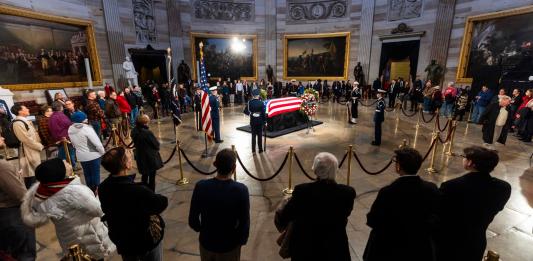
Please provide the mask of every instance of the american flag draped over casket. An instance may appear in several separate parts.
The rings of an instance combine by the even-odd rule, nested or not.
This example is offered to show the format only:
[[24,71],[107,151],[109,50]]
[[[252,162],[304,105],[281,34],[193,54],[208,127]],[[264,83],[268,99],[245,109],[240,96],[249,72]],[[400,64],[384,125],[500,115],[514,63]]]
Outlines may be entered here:
[[284,98],[280,98],[267,100],[263,103],[265,103],[266,113],[268,118],[274,117],[274,116],[291,112],[299,110],[302,102],[300,98],[294,97],[288,97]]

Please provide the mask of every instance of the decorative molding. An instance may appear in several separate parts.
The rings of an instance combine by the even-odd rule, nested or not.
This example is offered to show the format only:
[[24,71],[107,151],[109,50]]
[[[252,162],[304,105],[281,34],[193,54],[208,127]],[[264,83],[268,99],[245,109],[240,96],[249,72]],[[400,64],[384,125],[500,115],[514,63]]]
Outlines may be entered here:
[[214,20],[229,21],[245,21],[249,22],[254,20],[255,10],[254,2],[232,2],[222,1],[200,0],[195,0],[193,3],[194,13],[194,17],[198,19]]
[[290,21],[320,20],[334,18],[343,18],[347,16],[348,12],[347,0],[314,1],[312,2],[303,2],[294,0],[292,1],[287,1],[288,19]]
[[388,21],[394,21],[413,18],[417,18],[421,16],[423,0],[389,0],[388,7]]
[[391,34],[406,33],[412,32],[413,30],[412,28],[408,26],[404,23],[400,23],[397,27],[392,30],[391,29]]
[[155,43],[157,39],[156,38],[156,30],[154,13],[153,0],[132,0],[133,2],[134,24],[135,26],[137,43]]
[[409,40],[414,40],[419,39],[424,36],[426,32],[424,31],[421,31],[417,32],[411,32],[394,34],[378,35],[378,38],[382,41],[384,41],[394,39],[404,39],[409,38]]

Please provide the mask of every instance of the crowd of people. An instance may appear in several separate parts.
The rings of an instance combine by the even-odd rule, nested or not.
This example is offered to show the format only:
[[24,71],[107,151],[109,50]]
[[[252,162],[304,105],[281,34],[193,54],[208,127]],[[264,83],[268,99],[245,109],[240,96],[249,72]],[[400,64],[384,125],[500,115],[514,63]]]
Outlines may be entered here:
[[[171,116],[175,125],[180,125],[182,113],[201,111],[199,86],[192,82],[170,86],[148,82],[141,87],[133,86],[118,92],[108,84],[102,91],[86,90],[79,106],[58,92],[50,106],[43,106],[36,128],[27,118],[30,114],[27,107],[18,103],[10,108],[0,101],[0,122],[2,126],[0,145],[18,149],[19,169],[4,160],[0,160],[0,201],[0,231],[8,231],[13,237],[0,239],[0,257],[9,256],[17,260],[35,260],[35,228],[52,220],[63,254],[68,254],[69,247],[77,244],[97,261],[118,253],[125,260],[162,260],[162,245],[166,223],[160,214],[168,207],[168,198],[154,192],[156,171],[163,167],[159,142],[149,128],[151,118],[142,111],[145,102],[152,107],[154,117]],[[498,154],[489,148],[473,146],[463,150],[463,166],[469,173],[439,185],[422,180],[417,174],[423,161],[419,151],[407,148],[394,151],[395,170],[400,177],[391,184],[381,189],[367,216],[367,225],[372,229],[363,257],[365,261],[394,259],[405,260],[481,260],[486,246],[486,230],[496,214],[504,208],[512,190],[508,183],[490,175],[499,162]],[[442,116],[462,120],[469,105],[473,107],[472,122],[483,124],[483,139],[487,146],[497,136],[497,142],[505,144],[507,132],[515,132],[523,141],[530,142],[533,131],[533,90],[528,90],[523,97],[517,88],[509,98],[503,89],[495,96],[485,87],[474,97],[467,88],[456,88],[452,82],[443,89],[418,79],[412,84],[400,78],[384,85],[377,79],[370,89],[360,88],[358,83],[334,81],[330,87],[327,81],[277,83],[219,80],[210,87],[213,113],[218,113],[219,99],[223,105],[248,103],[244,111],[250,116],[250,123],[260,130],[265,118],[262,99],[301,95],[310,88],[318,92],[324,101],[340,102],[344,99],[349,107],[349,123],[357,124],[357,104],[364,94],[378,97],[374,119],[376,130],[373,145],[381,145],[381,124],[384,120],[385,107],[411,102],[410,110],[416,111],[421,103],[424,113],[436,113],[437,109]],[[296,186],[292,197],[284,201],[276,212],[275,225],[281,234],[278,242],[281,246],[280,255],[297,260],[351,260],[346,227],[353,208],[356,192],[353,187],[337,184],[335,180],[339,162],[331,153],[323,152],[315,156],[313,167],[317,181]],[[240,260],[241,247],[247,244],[250,227],[250,204],[248,187],[231,179],[236,170],[236,155],[231,149],[225,149],[218,152],[213,164],[217,169],[216,177],[198,182],[193,191],[189,213],[189,226],[199,234],[201,260]],[[113,125],[121,131],[130,131],[135,151],[119,146],[106,151],[103,144],[113,133]],[[527,170],[521,178],[523,193],[533,201],[533,171]],[[134,159],[142,182],[135,184],[135,174],[131,174]],[[110,173],[101,184],[100,167]],[[73,173],[83,168],[84,182]],[[40,153],[47,150],[47,159],[43,162]],[[260,154],[263,150],[259,133],[258,145]],[[215,135],[215,142],[222,142],[219,133]]]

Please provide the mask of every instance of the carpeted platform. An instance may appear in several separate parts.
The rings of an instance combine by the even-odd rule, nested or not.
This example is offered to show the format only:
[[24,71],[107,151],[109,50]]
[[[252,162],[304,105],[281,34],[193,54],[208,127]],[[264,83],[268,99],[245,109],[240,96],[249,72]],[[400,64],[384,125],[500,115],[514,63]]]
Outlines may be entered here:
[[[274,138],[288,134],[294,132],[302,130],[307,128],[307,124],[302,124],[296,126],[278,131],[275,131],[271,132],[267,131],[266,136],[269,138]],[[245,125],[247,126],[242,126],[237,128],[237,130],[244,131],[250,133],[251,133],[251,129],[250,125]],[[312,120],[311,122],[312,126],[316,126],[324,123],[320,121],[316,121]]]

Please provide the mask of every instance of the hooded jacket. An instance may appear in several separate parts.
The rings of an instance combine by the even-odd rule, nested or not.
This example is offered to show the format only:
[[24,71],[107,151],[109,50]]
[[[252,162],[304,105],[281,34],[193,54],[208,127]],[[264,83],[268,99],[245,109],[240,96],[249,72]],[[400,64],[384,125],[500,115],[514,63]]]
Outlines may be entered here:
[[94,130],[90,125],[82,123],[75,123],[70,126],[68,130],[68,134],[73,145],[76,150],[76,154],[77,158],[80,162],[85,162],[93,160],[98,158],[105,154],[105,150],[99,138]]
[[82,184],[78,176],[65,187],[55,194],[43,201],[36,199],[35,194],[40,183],[38,182],[31,187],[24,197],[21,207],[22,218],[25,224],[32,227],[36,227],[46,224],[49,219],[54,223],[57,237],[64,254],[68,253],[68,248],[74,244],[78,244],[92,257],[96,259],[101,259],[112,255],[116,248],[109,238],[108,233],[108,229],[100,219],[103,215],[100,203],[89,188]]

